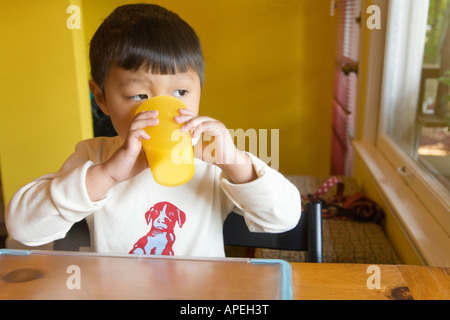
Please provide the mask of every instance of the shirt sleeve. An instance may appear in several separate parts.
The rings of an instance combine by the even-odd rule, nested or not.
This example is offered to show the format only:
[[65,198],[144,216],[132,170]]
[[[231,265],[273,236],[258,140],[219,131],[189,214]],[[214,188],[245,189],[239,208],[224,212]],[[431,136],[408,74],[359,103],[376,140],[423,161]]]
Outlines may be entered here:
[[301,200],[299,190],[281,174],[250,153],[248,153],[258,177],[257,179],[248,183],[240,184],[233,184],[223,172],[220,177],[221,188],[224,192],[237,208],[237,212],[243,215],[250,231],[255,232],[270,232],[275,233],[287,231],[295,227],[300,219],[301,211]]
[[80,221],[100,207],[108,200],[108,194],[101,200],[94,202],[90,200],[85,186],[86,172],[93,163],[87,159],[86,153],[82,145],[77,145],[76,151],[66,161],[60,170],[56,173],[52,173],[39,178],[19,189],[10,200],[6,213],[6,222],[8,233],[16,240],[28,246],[37,246],[63,238],[75,222]]

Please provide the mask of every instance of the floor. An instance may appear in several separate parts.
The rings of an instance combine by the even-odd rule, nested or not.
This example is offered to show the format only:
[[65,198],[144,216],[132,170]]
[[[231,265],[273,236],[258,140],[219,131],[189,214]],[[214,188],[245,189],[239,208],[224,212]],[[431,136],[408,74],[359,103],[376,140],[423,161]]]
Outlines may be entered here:
[[[398,264],[403,262],[398,257],[385,235],[381,226],[373,221],[369,222],[362,222],[349,220],[335,219],[323,219],[322,223],[323,241],[323,263],[358,263],[381,264]],[[226,252],[227,256],[234,257],[249,257],[250,252],[255,258],[276,259],[280,259],[291,262],[303,262],[308,260],[305,252],[257,248],[253,252],[245,248],[233,247],[227,247]],[[306,176],[288,176],[287,178],[297,187],[302,195],[313,194],[328,179]],[[359,187],[354,179],[346,177],[338,177],[344,184],[344,195],[349,196],[359,191]],[[325,198],[334,196],[336,193],[336,185],[327,192]]]

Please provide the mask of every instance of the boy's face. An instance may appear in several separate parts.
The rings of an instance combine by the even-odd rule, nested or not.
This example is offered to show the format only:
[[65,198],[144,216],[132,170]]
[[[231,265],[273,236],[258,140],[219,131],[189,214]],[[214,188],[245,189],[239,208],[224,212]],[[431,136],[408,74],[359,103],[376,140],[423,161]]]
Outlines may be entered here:
[[104,97],[100,88],[91,80],[90,87],[98,105],[105,114],[109,115],[116,131],[124,141],[127,137],[130,124],[137,106],[151,97],[164,95],[173,96],[183,101],[187,108],[198,115],[201,91],[200,79],[198,75],[195,71],[191,70],[185,73],[177,73],[174,75],[162,75],[140,70],[136,71],[123,69],[119,67],[114,66],[110,68],[109,73],[104,85]]

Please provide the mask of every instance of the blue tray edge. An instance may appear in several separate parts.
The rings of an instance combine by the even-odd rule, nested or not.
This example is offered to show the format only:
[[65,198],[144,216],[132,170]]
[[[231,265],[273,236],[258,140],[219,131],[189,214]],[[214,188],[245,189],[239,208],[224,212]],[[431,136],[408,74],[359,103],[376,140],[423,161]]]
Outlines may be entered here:
[[19,255],[23,256],[25,255],[29,255],[31,254],[31,250],[13,249],[0,249],[0,255]]
[[251,259],[251,264],[268,264],[270,265],[279,264],[281,269],[281,280],[280,278],[281,286],[281,300],[293,300],[292,272],[291,265],[286,261],[279,259]]

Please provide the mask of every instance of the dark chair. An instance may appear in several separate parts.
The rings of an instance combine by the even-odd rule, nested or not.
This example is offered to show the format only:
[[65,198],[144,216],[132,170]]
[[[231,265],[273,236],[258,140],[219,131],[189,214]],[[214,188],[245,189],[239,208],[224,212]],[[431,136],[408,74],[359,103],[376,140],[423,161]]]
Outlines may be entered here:
[[80,221],[73,224],[73,225],[66,235],[65,238],[54,241],[53,246],[53,250],[62,251],[79,251],[80,247],[90,246],[90,237],[88,225],[85,219]]
[[255,248],[263,248],[283,250],[288,250],[307,251],[308,262],[313,262],[322,263],[322,227],[321,202],[309,202],[306,206],[297,225],[294,229],[281,233],[268,233],[250,232],[242,215],[232,212],[225,221],[223,230],[224,238],[224,242],[226,246],[235,246]]

